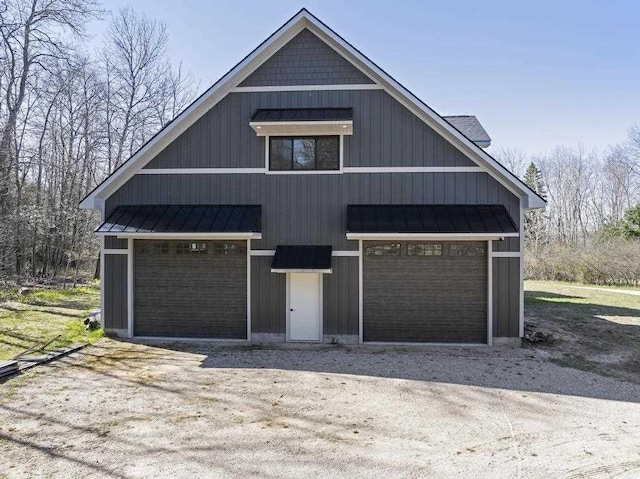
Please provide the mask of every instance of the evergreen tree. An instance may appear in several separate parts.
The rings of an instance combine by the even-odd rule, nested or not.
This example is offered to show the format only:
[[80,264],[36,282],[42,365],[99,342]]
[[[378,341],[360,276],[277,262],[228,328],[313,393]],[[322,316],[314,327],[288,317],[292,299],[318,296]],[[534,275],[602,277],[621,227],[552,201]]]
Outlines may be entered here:
[[625,214],[621,223],[620,228],[621,233],[624,238],[629,239],[640,239],[640,203],[634,207],[628,210]]

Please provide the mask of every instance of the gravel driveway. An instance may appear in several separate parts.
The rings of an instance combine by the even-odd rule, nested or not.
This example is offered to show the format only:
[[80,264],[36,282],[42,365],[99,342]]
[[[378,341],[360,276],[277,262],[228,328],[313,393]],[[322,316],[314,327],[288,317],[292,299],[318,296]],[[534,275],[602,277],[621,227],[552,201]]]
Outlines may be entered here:
[[17,477],[283,477],[545,477],[638,477],[640,473],[640,386],[548,363],[527,349],[473,348],[409,348],[398,350],[369,347],[340,347],[336,346],[256,348],[236,345],[146,345],[104,340],[78,354],[0,384],[0,476]]

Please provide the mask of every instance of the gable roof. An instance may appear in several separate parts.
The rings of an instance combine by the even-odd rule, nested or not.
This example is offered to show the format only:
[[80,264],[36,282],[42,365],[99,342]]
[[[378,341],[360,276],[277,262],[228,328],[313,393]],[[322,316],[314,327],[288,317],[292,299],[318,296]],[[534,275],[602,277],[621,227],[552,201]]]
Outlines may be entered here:
[[496,160],[485,152],[472,141],[378,66],[308,11],[303,8],[214,84],[146,143],[130,158],[118,168],[81,201],[80,208],[102,209],[106,199],[181,134],[221,100],[258,68],[305,28],[313,33],[379,85],[390,95],[489,173],[514,194],[523,199],[524,208],[541,208],[547,203],[538,195]]
[[457,115],[455,116],[442,116],[446,121],[452,125],[472,141],[482,147],[486,147],[490,145],[491,139],[484,128],[474,115]]

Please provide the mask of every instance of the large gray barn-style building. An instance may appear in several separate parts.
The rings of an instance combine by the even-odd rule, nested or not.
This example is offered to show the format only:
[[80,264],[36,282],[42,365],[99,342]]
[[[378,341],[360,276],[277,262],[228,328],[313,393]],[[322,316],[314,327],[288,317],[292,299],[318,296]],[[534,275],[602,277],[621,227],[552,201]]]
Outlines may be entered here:
[[216,83],[83,200],[81,207],[100,210],[104,221],[97,230],[102,240],[102,305],[105,330],[126,337],[206,338],[263,341],[316,341],[413,343],[516,344],[523,333],[523,216],[526,209],[544,207],[544,201],[483,150],[491,140],[473,116],[441,117],[304,8]]

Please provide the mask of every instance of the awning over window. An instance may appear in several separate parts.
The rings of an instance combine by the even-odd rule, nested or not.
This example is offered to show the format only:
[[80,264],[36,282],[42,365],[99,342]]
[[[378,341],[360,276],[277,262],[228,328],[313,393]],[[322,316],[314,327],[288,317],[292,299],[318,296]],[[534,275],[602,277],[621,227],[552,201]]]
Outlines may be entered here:
[[261,205],[206,205],[200,206],[178,205],[165,205],[161,206],[145,205],[127,205],[117,207],[113,213],[97,228],[96,233],[114,235],[121,237],[151,237],[156,236],[194,238],[248,238],[257,239],[261,237]]
[[492,239],[518,235],[518,228],[504,206],[500,205],[348,205],[347,210],[347,238],[352,239],[368,239],[374,236],[382,238],[400,236],[428,238],[432,234],[434,238],[446,236],[463,238],[467,237]]
[[252,116],[249,124],[259,136],[288,136],[319,135],[351,135],[353,131],[353,115],[352,108],[303,108],[301,109],[258,109]]
[[312,272],[331,273],[332,246],[310,245],[297,246],[285,245],[278,245],[271,266],[271,271],[277,273],[300,272]]

